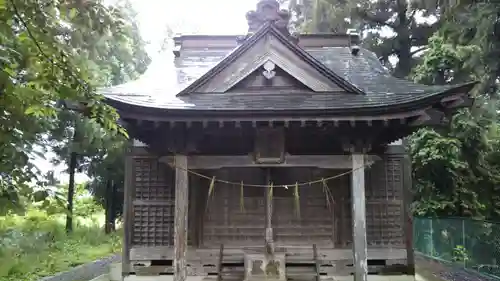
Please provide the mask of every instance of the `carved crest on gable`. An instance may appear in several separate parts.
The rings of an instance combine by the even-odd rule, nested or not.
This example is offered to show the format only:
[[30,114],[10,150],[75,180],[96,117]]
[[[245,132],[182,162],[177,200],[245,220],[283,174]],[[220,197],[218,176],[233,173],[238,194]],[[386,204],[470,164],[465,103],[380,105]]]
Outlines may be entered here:
[[272,61],[268,60],[263,66],[264,70],[262,73],[265,78],[269,80],[275,77],[276,73],[275,68],[276,66]]

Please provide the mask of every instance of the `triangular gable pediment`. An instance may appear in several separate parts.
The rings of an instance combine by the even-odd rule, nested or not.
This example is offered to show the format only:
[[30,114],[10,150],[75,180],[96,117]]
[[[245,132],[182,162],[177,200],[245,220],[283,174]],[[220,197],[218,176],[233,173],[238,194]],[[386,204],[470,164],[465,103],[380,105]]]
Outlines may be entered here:
[[267,92],[274,91],[280,91],[284,90],[288,92],[298,91],[303,92],[315,91],[313,89],[297,79],[289,73],[275,64],[272,60],[268,60],[268,61],[246,76],[243,79],[227,90],[227,92],[250,92],[263,91]]
[[246,86],[256,86],[248,82],[258,80],[258,84],[263,82],[261,75],[268,81],[266,89],[272,91],[273,89],[280,90],[287,87],[317,92],[343,92],[362,93],[361,91],[327,68],[283,35],[270,24],[261,28],[258,32],[248,39],[232,53],[199,79],[178,94],[180,96],[194,92],[199,93],[220,93],[237,90],[244,91]]

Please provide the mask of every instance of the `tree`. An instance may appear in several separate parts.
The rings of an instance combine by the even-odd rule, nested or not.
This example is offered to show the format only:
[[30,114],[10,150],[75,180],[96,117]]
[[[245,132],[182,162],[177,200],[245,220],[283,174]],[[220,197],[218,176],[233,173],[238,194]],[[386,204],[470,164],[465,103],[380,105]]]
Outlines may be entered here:
[[339,0],[313,0],[303,1],[303,5],[299,5],[297,0],[293,0],[289,2],[289,8],[294,16],[292,22],[294,27],[305,33],[326,33],[330,32],[337,33],[345,33],[348,28],[352,28],[355,24],[351,22],[352,17],[351,13],[354,8],[353,1]]
[[[414,211],[419,215],[464,216],[497,219],[500,210],[497,202],[500,198],[500,192],[498,188],[500,177],[500,168],[498,159],[500,148],[500,135],[497,110],[498,102],[482,91],[482,87],[478,87],[477,99],[474,110],[463,110],[452,118],[451,126],[440,130],[422,129],[415,133],[410,139],[410,146],[415,184],[414,189],[415,196]],[[482,79],[475,70],[477,66],[467,62],[485,51],[478,45],[454,45],[439,33],[430,40],[429,49],[425,55],[422,64],[415,69],[414,78],[420,82],[437,84],[456,83],[462,82],[472,79]]]
[[[119,19],[123,22],[122,33],[117,35],[112,34],[96,35],[91,27],[83,26],[79,29],[79,34],[71,42],[72,49],[78,50],[79,58],[92,67],[92,82],[99,87],[119,84],[136,78],[145,71],[151,60],[145,50],[145,43],[140,36],[135,14],[129,1],[121,1],[114,8]],[[75,185],[74,176],[76,171],[90,173],[89,169],[93,161],[102,161],[103,155],[117,143],[123,143],[119,135],[112,132],[107,132],[98,124],[87,118],[81,118],[76,114],[60,111],[58,115],[58,121],[52,130],[50,139],[53,149],[57,156],[54,162],[58,164],[63,163],[68,167],[68,173],[70,178],[68,188],[67,208],[68,212],[66,226],[69,232],[72,228],[72,205]],[[80,25],[84,20],[85,14],[74,17],[74,25]],[[106,184],[100,188],[106,189]],[[104,170],[104,175],[108,174]]]
[[[477,79],[482,83],[475,88],[476,102],[472,110],[464,110],[453,116],[447,116],[452,120],[449,127],[421,129],[409,138],[410,150],[412,158],[415,196],[414,211],[419,215],[465,216],[499,219],[500,196],[499,183],[500,177],[499,154],[498,103],[497,99],[500,68],[498,58],[500,54],[500,4],[489,1],[471,1],[369,0],[305,0],[303,6],[296,8],[296,22],[307,31],[333,32],[336,26],[341,26],[340,31],[348,27],[357,29],[363,35],[363,45],[377,53],[382,63],[392,70],[396,77],[408,77],[425,84],[440,84],[459,83]],[[398,58],[394,66],[388,62],[392,56]]]
[[[70,1],[0,0],[0,18],[6,19],[0,22],[0,96],[0,160],[0,197],[2,202],[0,206],[19,207],[24,197],[30,199],[33,195],[28,183],[41,179],[30,161],[37,145],[43,147],[47,144],[45,136],[58,118],[60,101],[68,101],[85,104],[82,114],[93,120],[106,130],[125,134],[124,130],[115,123],[118,117],[115,110],[103,103],[101,95],[96,94],[92,69],[84,59],[80,48],[73,48],[72,43],[87,30],[94,37],[107,35],[122,36],[125,27],[125,23],[116,9],[104,6],[98,1]],[[99,49],[95,45],[92,50]]]
[[[412,68],[417,62],[418,55],[424,50],[429,38],[441,26],[441,14],[447,6],[446,1],[415,0],[411,1],[402,0],[303,0],[304,4],[301,8],[292,0],[291,8],[303,17],[297,17],[302,29],[309,32],[324,32],[345,33],[348,28],[356,29],[363,37],[363,45],[376,53],[383,64],[393,70],[393,74],[397,77],[407,77],[410,73]],[[392,56],[396,58],[396,63],[393,68],[389,60]]]
[[449,10],[446,19],[447,23],[443,25],[442,32],[444,39],[451,44],[463,46],[464,45],[472,45],[477,46],[479,51],[463,63],[481,78],[481,84],[480,91],[491,95],[496,96],[498,92],[498,82],[497,80],[500,75],[500,62],[498,58],[500,55],[500,2],[487,0],[477,1],[461,0]]

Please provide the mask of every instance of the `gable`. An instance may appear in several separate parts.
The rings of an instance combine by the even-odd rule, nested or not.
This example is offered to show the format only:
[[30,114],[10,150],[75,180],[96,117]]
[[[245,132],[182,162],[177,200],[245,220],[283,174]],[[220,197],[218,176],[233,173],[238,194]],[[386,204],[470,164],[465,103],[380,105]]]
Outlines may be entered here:
[[298,91],[304,92],[305,91],[313,91],[313,90],[298,80],[290,74],[270,61],[269,61],[248,75],[229,89],[228,92],[246,92],[269,91],[281,91],[285,90],[289,92]]
[[[292,43],[271,25],[267,25],[260,30],[204,75],[177,95],[180,96],[191,93],[222,93],[236,90],[254,83],[265,85],[268,90],[278,90],[283,87],[299,86],[299,89],[305,89],[316,92],[350,92],[361,93],[357,88],[335,74],[299,47]],[[264,80],[258,77],[258,73],[263,73],[265,65],[273,64],[279,75],[267,80],[279,80],[264,84]]]

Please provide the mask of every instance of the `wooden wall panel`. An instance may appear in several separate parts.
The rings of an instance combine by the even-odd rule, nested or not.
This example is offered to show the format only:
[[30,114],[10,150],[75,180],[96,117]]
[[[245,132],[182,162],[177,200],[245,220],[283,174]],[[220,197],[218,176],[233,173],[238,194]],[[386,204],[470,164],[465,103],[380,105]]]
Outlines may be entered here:
[[175,191],[173,187],[173,170],[165,164],[158,162],[156,158],[148,157],[135,157],[133,163],[134,180],[133,215],[132,242],[132,246],[173,246],[173,241],[174,205]]
[[[260,187],[244,187],[244,211],[241,210],[240,197],[240,186],[217,183],[214,188],[214,192],[207,201],[209,207],[201,211],[207,211],[204,215],[205,219],[203,223],[203,246],[208,247],[219,247],[220,243],[228,247],[236,247],[254,245],[263,245],[265,230],[265,204],[264,189]],[[217,178],[237,182],[242,180],[246,183],[259,184],[264,184],[265,180],[265,174],[261,169],[255,168],[234,168],[232,169],[222,169],[211,172]],[[208,186],[199,188],[205,193],[208,193]]]
[[[367,240],[368,246],[375,247],[403,247],[404,239],[401,216],[403,211],[402,206],[402,196],[403,184],[402,177],[403,173],[402,158],[395,156],[386,155],[383,160],[377,162],[366,170],[366,185],[365,189],[366,201],[366,222]],[[336,216],[339,221],[337,247],[350,247],[352,244],[352,227],[351,210],[350,183],[339,186],[334,193],[337,199]]]
[[401,158],[385,155],[383,160],[375,163],[367,172],[367,184],[366,188],[367,204],[367,224],[368,246],[388,246],[399,247],[403,245],[404,241],[404,236],[401,217],[403,211],[402,206],[403,183],[402,179],[403,173],[403,168]]
[[[296,206],[294,196],[294,186],[290,185],[287,190],[283,187],[274,187],[273,192],[273,214],[272,221],[274,238],[277,246],[287,246],[310,245],[315,243],[319,246],[333,248],[338,240],[337,231],[339,223],[338,215],[333,215],[336,211],[337,190],[349,190],[348,181],[348,175],[336,180],[328,181],[327,185],[333,197],[329,207],[321,183],[304,186],[299,189],[300,217],[296,216]],[[240,187],[226,184],[217,184],[209,201],[203,227],[203,245],[207,247],[217,247],[222,243],[230,247],[235,247],[255,245],[263,245],[265,229],[265,187],[244,187],[244,211],[241,210],[240,201]],[[271,179],[275,185],[288,184],[298,182],[304,182],[341,173],[343,171],[332,171],[307,168],[273,168],[271,172]],[[215,172],[216,177],[236,182],[243,179],[244,183],[265,184],[266,174],[265,169],[251,168],[234,168],[232,169],[222,169]],[[350,204],[348,209],[350,217]],[[206,192],[207,186],[202,191]]]
[[[308,186],[303,186],[299,189],[300,217],[296,217],[296,206],[294,196],[294,186],[274,188],[273,217],[274,237],[277,245],[289,246],[316,244],[321,247],[334,248],[350,247],[352,243],[352,232],[350,186],[350,176],[346,175],[338,179],[326,182],[333,197],[330,208],[328,208],[322,185],[318,183]],[[265,224],[265,190],[261,187],[244,187],[244,211],[240,205],[240,187],[226,184],[216,184],[213,195],[207,200],[209,181],[190,177],[190,197],[189,244],[210,247],[218,247],[222,243],[229,247],[260,245],[264,242]],[[134,182],[132,246],[172,246],[174,209],[173,170],[166,165],[158,162],[155,158],[137,157],[133,160]],[[404,235],[402,221],[403,158],[399,155],[388,155],[368,169],[366,174],[367,218],[367,242],[370,247],[404,247]],[[274,168],[271,173],[272,180],[277,185],[321,179],[344,172],[333,170],[306,168]],[[266,184],[266,170],[258,168],[234,168],[211,171],[218,178],[237,182],[242,180],[246,183]],[[211,174],[208,170],[202,174]]]
[[[321,247],[333,247],[335,243],[336,232],[334,212],[335,206],[335,196],[333,192],[342,184],[342,179],[328,181],[327,185],[333,197],[329,203],[327,202],[322,183],[315,183],[310,185],[300,186],[299,191],[300,218],[296,214],[296,206],[294,194],[294,185],[289,186],[288,189],[280,188],[275,191],[274,205],[273,224],[277,245],[309,245],[316,244]],[[273,174],[276,184],[288,184],[296,182],[307,182],[318,179],[325,178],[340,173],[339,171],[333,171],[311,168],[298,168],[278,169],[273,170]]]

